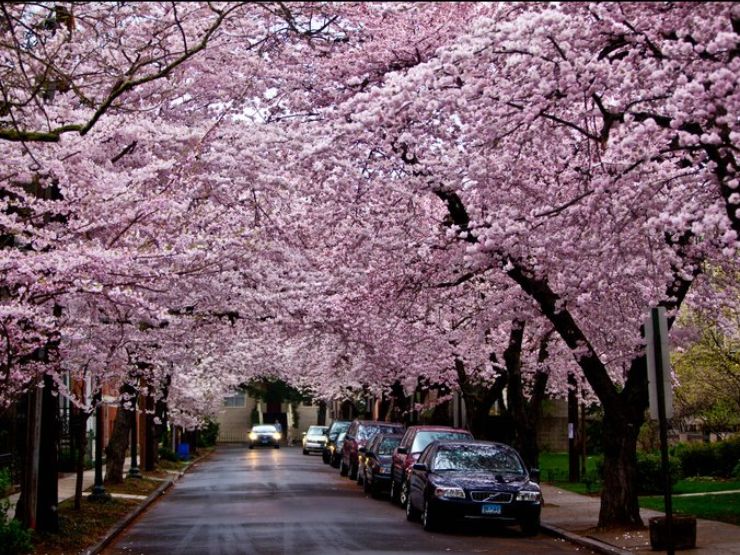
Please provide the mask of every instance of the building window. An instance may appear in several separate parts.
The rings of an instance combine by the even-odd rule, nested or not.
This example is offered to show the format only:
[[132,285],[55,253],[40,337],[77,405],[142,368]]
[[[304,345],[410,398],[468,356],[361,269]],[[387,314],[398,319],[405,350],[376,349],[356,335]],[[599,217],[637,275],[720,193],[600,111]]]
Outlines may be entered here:
[[224,408],[244,408],[246,405],[246,397],[245,393],[237,393],[237,394],[224,398]]

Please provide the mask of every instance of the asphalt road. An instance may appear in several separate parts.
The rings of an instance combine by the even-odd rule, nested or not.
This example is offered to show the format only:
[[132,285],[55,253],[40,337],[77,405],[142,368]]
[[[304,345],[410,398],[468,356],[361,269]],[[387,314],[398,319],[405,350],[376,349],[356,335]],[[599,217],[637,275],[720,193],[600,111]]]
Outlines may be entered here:
[[296,448],[250,450],[244,447],[220,447],[216,452],[181,478],[168,493],[151,507],[104,552],[108,554],[191,554],[195,555],[246,554],[374,554],[507,553],[524,554],[585,552],[570,543],[541,534],[532,538],[523,537],[517,528],[466,527],[455,532],[433,533],[424,532],[419,524],[407,522],[402,508],[366,496],[354,482],[340,476],[338,471],[322,463],[320,456],[305,456]]

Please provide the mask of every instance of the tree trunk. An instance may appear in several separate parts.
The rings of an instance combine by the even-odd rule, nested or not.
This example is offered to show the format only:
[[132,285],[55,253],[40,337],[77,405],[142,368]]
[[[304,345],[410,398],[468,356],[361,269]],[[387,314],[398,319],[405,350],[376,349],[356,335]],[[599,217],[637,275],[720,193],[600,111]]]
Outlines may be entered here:
[[41,443],[39,451],[38,501],[37,506],[37,531],[54,532],[59,531],[58,508],[58,464],[59,398],[56,391],[56,385],[50,376],[44,375],[44,381],[41,422]]
[[131,411],[125,408],[126,401],[136,394],[136,390],[129,384],[125,384],[121,389],[121,395],[112,433],[109,441],[105,449],[106,457],[106,473],[105,482],[113,484],[121,483],[125,480],[123,474],[126,452],[129,445],[131,425]]
[[604,528],[616,525],[642,527],[643,523],[639,513],[637,485],[637,439],[643,418],[627,417],[627,410],[613,410],[605,409],[603,423],[603,438],[604,458],[602,494],[598,526]]

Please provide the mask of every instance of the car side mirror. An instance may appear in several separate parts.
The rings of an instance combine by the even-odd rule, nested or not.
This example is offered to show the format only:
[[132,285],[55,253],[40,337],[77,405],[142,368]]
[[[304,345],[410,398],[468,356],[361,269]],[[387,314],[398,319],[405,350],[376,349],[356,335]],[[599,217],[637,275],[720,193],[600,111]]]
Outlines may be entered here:
[[404,455],[408,453],[408,448],[406,447],[398,447],[397,449],[397,453],[400,455]]
[[302,432],[302,436],[306,436],[307,434],[307,432]]
[[538,468],[531,468],[529,471],[530,480],[534,482],[539,483],[540,481],[540,469]]
[[417,463],[413,464],[412,469],[416,471],[426,472],[428,469],[426,464],[422,463]]
[[358,450],[359,453],[364,454],[367,452],[365,447],[359,447]]

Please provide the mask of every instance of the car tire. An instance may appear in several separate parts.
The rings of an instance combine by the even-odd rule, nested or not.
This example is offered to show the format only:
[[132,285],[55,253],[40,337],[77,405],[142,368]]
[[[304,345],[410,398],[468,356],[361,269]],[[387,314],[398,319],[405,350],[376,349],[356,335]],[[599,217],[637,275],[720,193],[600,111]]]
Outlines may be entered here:
[[420,513],[418,509],[414,508],[411,502],[410,498],[408,498],[405,506],[406,514],[406,519],[411,522],[418,521],[420,517]]
[[250,444],[249,447],[249,449],[254,449],[254,445],[252,444]]
[[330,456],[326,455],[328,454],[324,452],[322,452],[322,460],[324,464],[330,464],[331,460],[330,461]]
[[370,494],[373,499],[378,499],[381,497],[381,493],[380,489],[378,485],[374,480],[373,482],[370,488],[369,487]]
[[399,488],[395,481],[396,480],[391,479],[390,494],[390,499],[391,503],[398,504],[399,502]]
[[303,449],[303,455],[309,455],[309,451],[305,449]]
[[520,523],[521,530],[523,535],[529,537],[535,536],[539,533],[540,525],[540,518],[522,521]]
[[350,480],[355,480],[357,479],[358,471],[358,467],[355,463],[355,465],[350,465],[348,476]]
[[424,504],[424,508],[423,512],[421,516],[422,520],[423,529],[428,532],[435,531],[439,529],[439,523],[437,514],[434,512],[430,506],[429,501],[425,499]]
[[402,506],[406,505],[409,495],[409,487],[408,482],[409,481],[405,480],[401,483],[399,497],[399,502]]
[[280,447],[280,445],[279,444],[275,444],[274,447],[275,449],[279,449]]
[[346,466],[343,460],[340,463],[340,476],[347,476],[349,469],[347,465]]
[[330,460],[330,466],[334,468],[339,468],[340,466],[340,459],[336,457],[332,456]]

